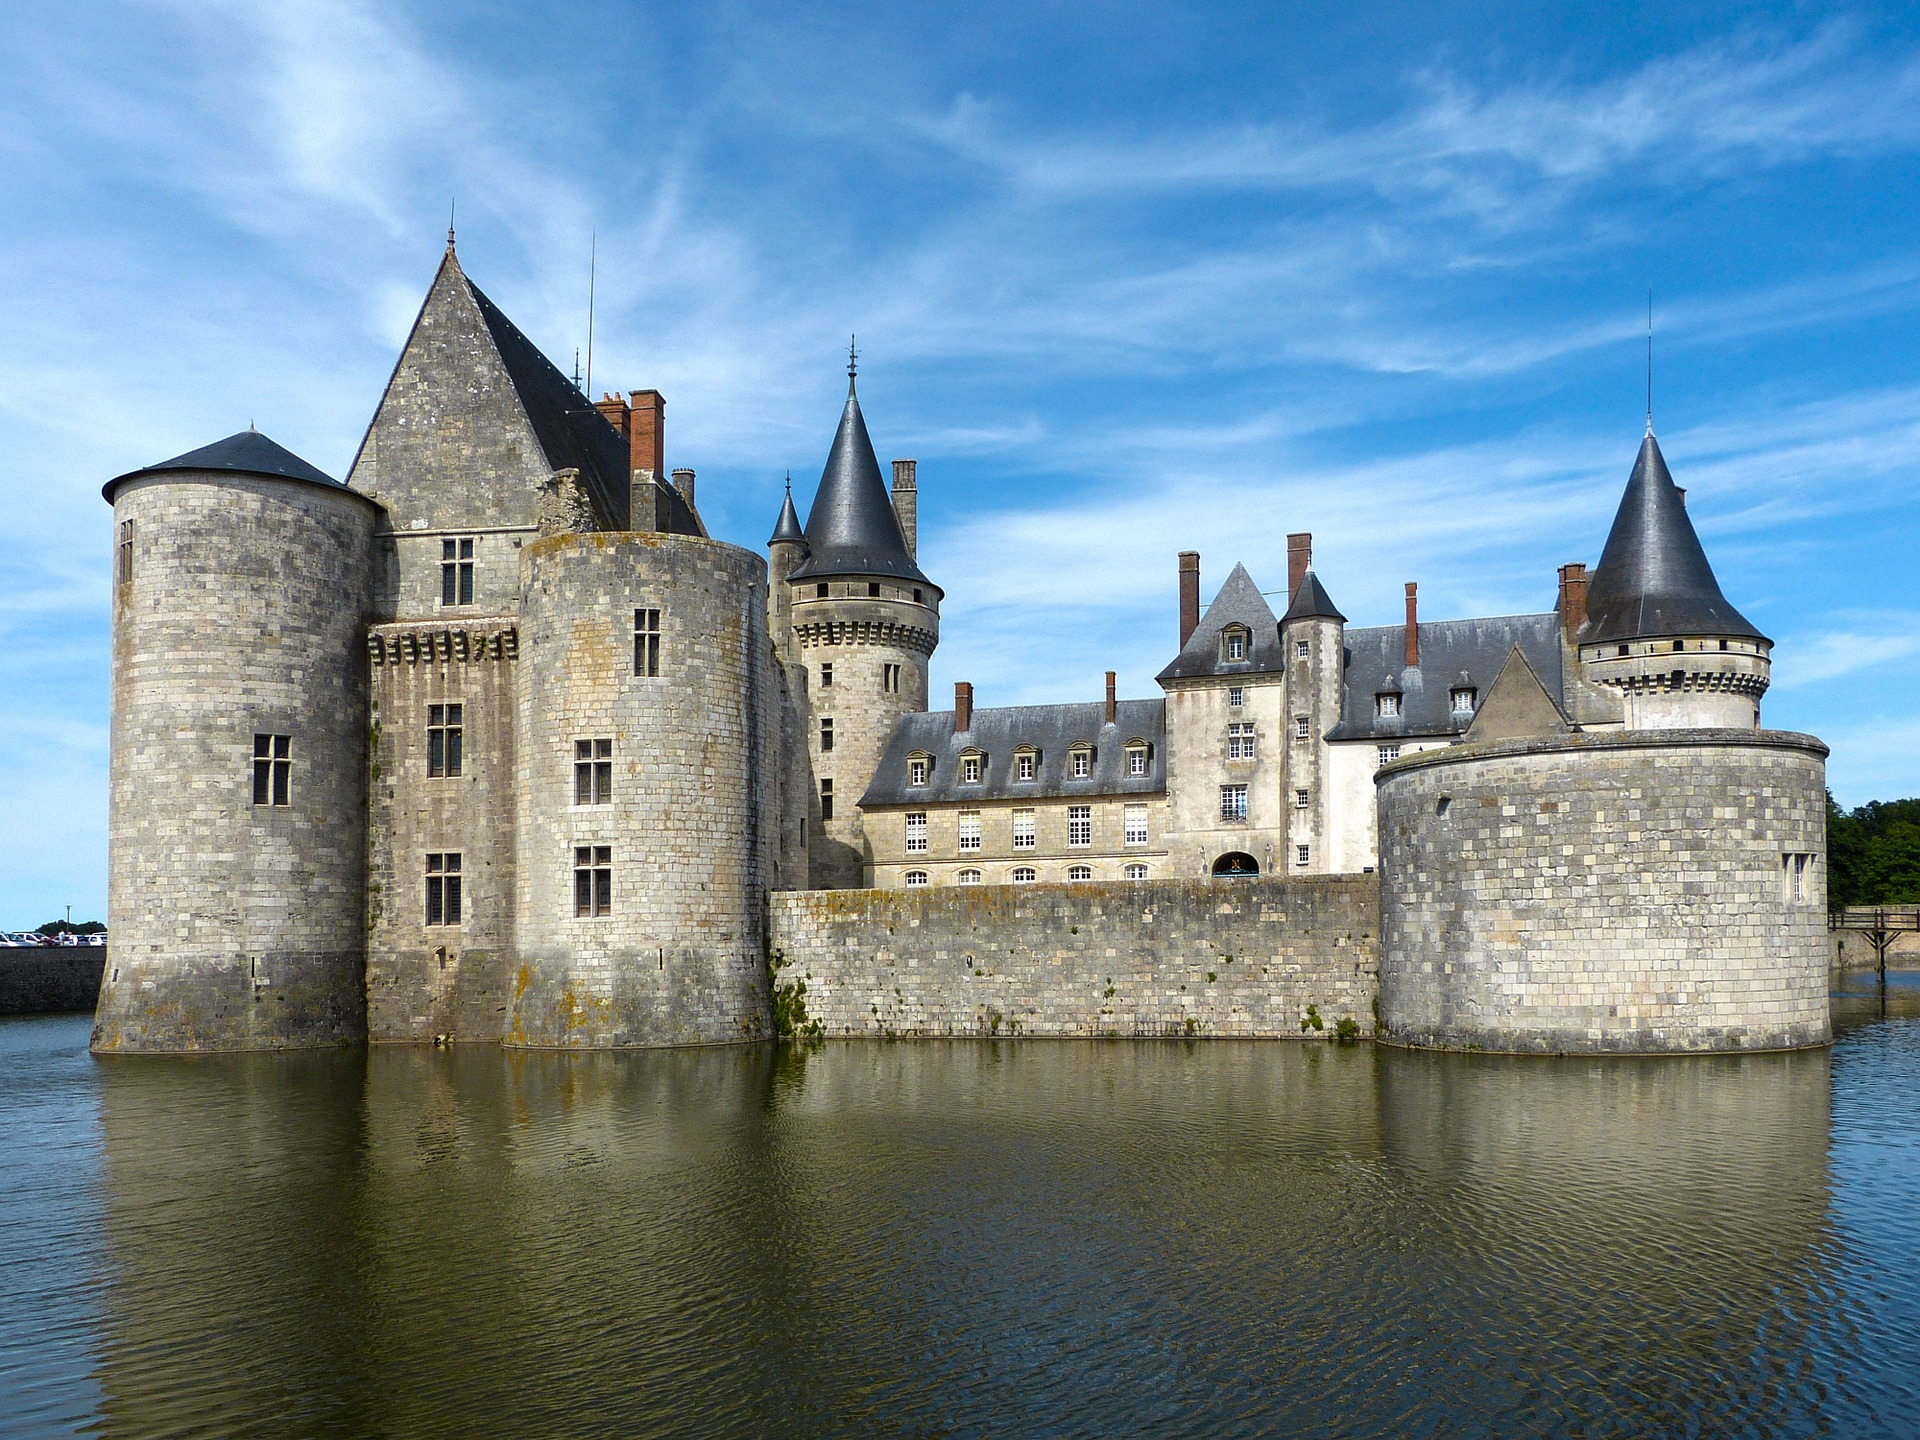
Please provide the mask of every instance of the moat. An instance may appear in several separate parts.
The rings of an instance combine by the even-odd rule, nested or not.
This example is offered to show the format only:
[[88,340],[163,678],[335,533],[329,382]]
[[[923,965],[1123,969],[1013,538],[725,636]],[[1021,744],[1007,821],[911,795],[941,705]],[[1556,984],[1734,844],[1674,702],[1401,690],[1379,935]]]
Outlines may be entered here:
[[1197,1435],[1914,1434],[1920,1420],[1920,976],[1898,976],[1884,1021],[1871,998],[1840,999],[1831,1051],[1688,1059],[1535,1060],[1410,1053],[1375,1047],[1221,1041],[830,1043],[808,1053],[757,1048],[580,1056],[418,1048],[195,1060],[92,1060],[86,1016],[0,1022],[0,1433]]

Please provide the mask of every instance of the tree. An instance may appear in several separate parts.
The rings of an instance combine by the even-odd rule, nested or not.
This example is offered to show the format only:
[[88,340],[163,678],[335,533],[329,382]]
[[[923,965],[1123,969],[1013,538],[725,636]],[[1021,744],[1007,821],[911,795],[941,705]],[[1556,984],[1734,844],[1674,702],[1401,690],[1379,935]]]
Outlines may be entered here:
[[1920,904],[1920,799],[1870,802],[1848,813],[1828,797],[1829,902],[1830,906]]

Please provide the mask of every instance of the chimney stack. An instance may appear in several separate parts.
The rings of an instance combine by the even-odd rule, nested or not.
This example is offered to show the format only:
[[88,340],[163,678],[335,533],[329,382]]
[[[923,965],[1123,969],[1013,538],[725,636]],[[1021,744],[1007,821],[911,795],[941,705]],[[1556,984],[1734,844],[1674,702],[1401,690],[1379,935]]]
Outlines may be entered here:
[[595,408],[619,434],[623,442],[629,443],[631,411],[626,401],[620,397],[603,392],[603,399],[595,404]]
[[628,431],[630,452],[629,470],[645,470],[656,480],[664,479],[664,399],[658,390],[631,391],[631,417]]
[[691,468],[677,468],[672,473],[673,486],[680,494],[690,509],[695,507],[695,471]]
[[1106,686],[1105,713],[1105,724],[1110,725],[1116,724],[1117,712],[1117,673],[1108,670],[1105,674]]
[[1585,563],[1572,563],[1559,567],[1559,597],[1558,606],[1563,636],[1568,645],[1576,644],[1578,632],[1586,620],[1588,576]]
[[893,475],[892,502],[909,557],[917,559],[917,461],[913,459],[895,459],[892,463]]
[[1406,617],[1405,622],[1405,663],[1408,668],[1419,667],[1419,648],[1417,628],[1417,583],[1407,582],[1405,588]]
[[1294,533],[1287,536],[1288,572],[1287,594],[1289,604],[1311,566],[1312,556],[1312,537],[1310,533]]
[[970,732],[973,706],[973,688],[970,682],[955,682],[955,730],[957,734]]
[[1178,555],[1179,578],[1179,643],[1183,649],[1199,623],[1200,556],[1197,551],[1182,551]]

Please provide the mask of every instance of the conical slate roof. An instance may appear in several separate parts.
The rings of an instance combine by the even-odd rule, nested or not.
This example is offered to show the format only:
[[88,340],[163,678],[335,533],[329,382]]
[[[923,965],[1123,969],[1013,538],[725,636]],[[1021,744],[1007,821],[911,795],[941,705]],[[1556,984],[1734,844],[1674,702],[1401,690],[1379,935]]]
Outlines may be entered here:
[[1648,430],[1587,593],[1587,618],[1577,638],[1580,643],[1622,641],[1636,638],[1699,635],[1765,637],[1725,600],[1653,434]]
[[[1250,575],[1242,565],[1237,563],[1204,613],[1179,655],[1156,677],[1160,681],[1221,675],[1276,672],[1285,668],[1277,621]],[[1244,627],[1250,634],[1247,658],[1241,661],[1225,661],[1221,654],[1221,634],[1234,623]]]
[[155,473],[190,471],[219,471],[293,479],[340,489],[345,486],[256,430],[249,429],[195,450],[116,477],[103,487],[103,496],[111,501],[114,488],[124,481]]
[[888,576],[931,584],[909,554],[850,379],[847,400],[804,532],[811,553],[792,574],[794,581],[843,575]]
[[1322,618],[1345,622],[1346,618],[1334,605],[1315,573],[1309,568],[1296,590],[1291,603],[1282,620],[1282,624],[1300,619]]
[[794,506],[789,485],[775,529],[768,544],[796,541],[804,541],[805,537]]

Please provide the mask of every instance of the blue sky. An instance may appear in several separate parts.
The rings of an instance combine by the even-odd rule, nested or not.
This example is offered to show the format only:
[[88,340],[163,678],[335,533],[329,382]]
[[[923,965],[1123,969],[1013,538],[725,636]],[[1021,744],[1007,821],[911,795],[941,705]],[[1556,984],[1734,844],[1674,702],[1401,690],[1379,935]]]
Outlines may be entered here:
[[1240,558],[1266,589],[1284,585],[1284,533],[1313,530],[1319,573],[1355,624],[1391,623],[1411,578],[1428,618],[1547,609],[1558,563],[1596,558],[1642,431],[1644,296],[1656,292],[1656,424],[1729,598],[1778,643],[1766,723],[1826,737],[1843,802],[1920,794],[1920,601],[1910,587],[1920,450],[1920,10],[1785,6],[1007,6],[455,5],[18,2],[0,13],[0,491],[12,540],[0,557],[0,927],[103,911],[111,476],[254,424],[323,468],[343,476],[437,261],[452,195],[467,271],[565,369],[585,340],[589,237],[597,232],[596,388],[658,386],[668,397],[668,464],[695,466],[710,527],[756,547],[772,527],[785,469],[809,497],[837,419],[847,333],[860,333],[862,401],[880,454],[920,459],[922,564],[948,592],[934,703],[969,678],[984,705],[1097,697],[1105,668],[1142,696],[1173,648],[1176,550],[1199,548],[1208,593]]

